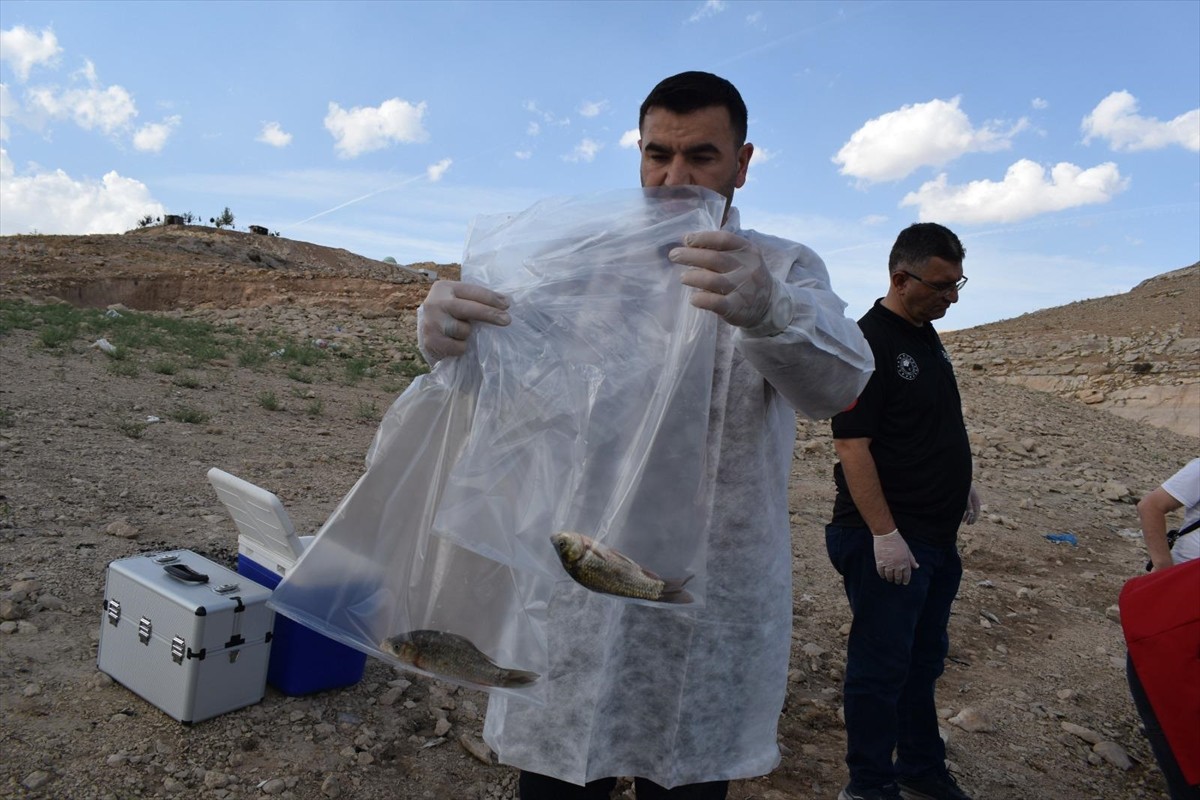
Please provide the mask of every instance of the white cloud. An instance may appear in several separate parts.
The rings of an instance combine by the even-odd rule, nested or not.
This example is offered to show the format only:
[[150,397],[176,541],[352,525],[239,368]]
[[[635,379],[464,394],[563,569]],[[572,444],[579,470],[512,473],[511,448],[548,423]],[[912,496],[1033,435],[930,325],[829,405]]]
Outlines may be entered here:
[[898,181],[923,166],[941,166],[967,153],[1000,151],[1010,148],[1012,137],[1026,127],[1028,121],[1021,119],[1007,130],[1001,130],[994,121],[977,128],[973,127],[967,115],[959,108],[960,96],[948,101],[937,99],[924,103],[908,105],[870,120],[857,130],[832,160],[841,167],[841,174],[853,176],[867,182]]
[[263,124],[260,134],[256,137],[256,141],[278,148],[283,148],[290,144],[293,138],[293,135],[282,130],[281,126],[278,122],[272,121]]
[[696,23],[708,17],[713,16],[725,10],[727,5],[726,0],[707,0],[687,19],[688,23]]
[[640,140],[640,132],[638,128],[632,128],[621,135],[619,142],[619,146],[628,149],[636,149]]
[[438,182],[452,164],[452,159],[445,158],[427,167],[426,174],[430,182]]
[[75,180],[61,170],[17,177],[6,151],[0,150],[0,207],[5,208],[0,220],[0,234],[7,235],[36,231],[52,234],[120,233],[135,227],[138,219],[148,214],[160,216],[165,212],[163,205],[153,199],[147,187],[139,181],[121,176],[114,171],[105,174],[100,181]]
[[763,15],[761,11],[757,11],[746,16],[746,23],[751,26],[757,26],[759,22],[761,22]]
[[22,82],[28,80],[31,69],[38,64],[53,62],[61,50],[55,35],[50,29],[45,29],[38,35],[23,26],[19,26],[0,32],[0,60],[9,63]]
[[579,107],[579,114],[586,118],[592,118],[597,116],[601,113],[609,108],[609,103],[606,99],[601,101],[586,101]]
[[144,126],[135,133],[133,139],[133,145],[137,150],[145,152],[161,152],[167,141],[173,132],[181,124],[181,117],[176,114],[165,119],[160,123],[151,123]]
[[6,84],[0,82],[0,141],[5,141],[9,138],[10,134],[6,118],[14,116],[17,110],[17,104],[8,89]]
[[35,88],[28,93],[26,106],[33,112],[40,112],[54,119],[69,119],[85,130],[98,129],[105,133],[110,134],[127,129],[138,112],[132,97],[127,90],[117,84],[106,88],[95,86],[84,89],[69,89],[61,91],[50,87]]
[[1037,97],[1031,101],[1031,106],[1035,109],[1039,110],[1043,110],[1049,107],[1049,102],[1043,98]]
[[1200,108],[1189,111],[1165,122],[1152,117],[1144,117],[1137,114],[1138,102],[1133,95],[1125,91],[1118,91],[1108,95],[1083,119],[1081,127],[1085,135],[1084,142],[1089,143],[1094,137],[1107,140],[1112,150],[1129,152],[1164,148],[1173,145],[1179,145],[1193,151],[1200,151]]
[[888,221],[889,217],[885,215],[873,214],[864,217],[860,220],[860,224],[870,227],[874,227],[882,224]]
[[[569,117],[558,117],[555,113],[542,110],[533,100],[528,100],[523,103],[523,109],[534,115],[540,119],[541,123],[562,127],[569,126],[571,121]],[[540,128],[537,122],[531,122],[531,130],[535,128],[530,135],[536,135]]]
[[596,154],[603,148],[603,144],[595,141],[589,138],[585,138],[578,144],[570,154],[563,156],[563,160],[574,163],[581,162],[592,162],[595,158]]
[[752,154],[751,160],[750,164],[760,166],[774,159],[778,155],[778,151],[771,151],[764,147],[755,147]]
[[531,159],[532,155],[532,151],[525,150],[513,152],[515,157],[520,160],[527,160]]
[[540,124],[536,121],[530,121],[526,131],[527,135],[535,137],[541,134]]
[[329,102],[329,110],[324,122],[325,127],[335,138],[335,149],[341,158],[351,158],[386,147],[394,143],[413,143],[427,140],[429,134],[422,126],[422,119],[426,109],[426,102],[414,105],[397,97],[384,101],[379,107],[355,107],[347,112],[334,102]]
[[1009,167],[1002,181],[980,180],[957,186],[949,185],[944,173],[904,197],[900,206],[917,206],[920,220],[947,223],[1015,222],[1043,213],[1058,211],[1079,206],[1107,202],[1127,187],[1129,182],[1121,177],[1116,164],[1108,162],[1086,170],[1066,162],[1055,164],[1048,177],[1044,166],[1023,158]]

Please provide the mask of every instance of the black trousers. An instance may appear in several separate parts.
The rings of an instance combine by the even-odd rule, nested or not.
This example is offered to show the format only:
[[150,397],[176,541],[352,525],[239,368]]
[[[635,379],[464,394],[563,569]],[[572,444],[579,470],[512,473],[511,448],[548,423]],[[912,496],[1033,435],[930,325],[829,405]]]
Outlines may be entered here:
[[1132,664],[1132,659],[1127,655],[1126,671],[1133,701],[1142,720],[1146,736],[1166,782],[1171,800],[1200,800],[1200,786],[1190,786],[1187,782],[1168,742],[1160,726],[1156,715]]
[[[596,780],[580,786],[539,774],[521,771],[519,778],[519,800],[608,800],[617,782],[616,777]],[[728,789],[728,781],[693,784],[666,789],[646,779],[636,778],[635,786],[637,800],[725,800]]]

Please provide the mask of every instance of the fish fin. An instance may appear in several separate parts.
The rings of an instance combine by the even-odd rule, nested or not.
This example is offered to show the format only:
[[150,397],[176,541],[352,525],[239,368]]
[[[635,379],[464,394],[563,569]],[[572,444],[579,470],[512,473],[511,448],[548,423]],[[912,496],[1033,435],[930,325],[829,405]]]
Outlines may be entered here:
[[659,601],[678,604],[687,604],[692,603],[694,598],[683,587],[694,577],[690,575],[681,580],[671,579],[664,580],[664,586]]
[[540,679],[540,674],[534,672],[514,669],[503,669],[501,672],[501,680],[499,686],[502,688],[508,688],[526,686],[531,684]]

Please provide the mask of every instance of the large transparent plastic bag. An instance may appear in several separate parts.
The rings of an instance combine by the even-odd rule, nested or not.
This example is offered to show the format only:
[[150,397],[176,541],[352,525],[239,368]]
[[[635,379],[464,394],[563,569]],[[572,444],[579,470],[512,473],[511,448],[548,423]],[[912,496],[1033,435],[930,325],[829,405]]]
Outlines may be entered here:
[[706,459],[717,317],[690,305],[691,290],[680,283],[681,269],[665,256],[688,232],[719,229],[725,199],[700,187],[661,187],[545,201],[514,217],[482,218],[473,225],[463,260],[463,278],[508,295],[512,323],[506,327],[475,326],[465,357],[482,366],[476,414],[461,457],[451,470],[433,525],[434,534],[514,568],[558,580],[572,575],[587,587],[639,602],[702,605],[713,466]]
[[545,610],[555,582],[570,579],[551,537],[565,531],[586,536],[617,565],[634,564],[687,585],[665,602],[703,603],[705,547],[713,468],[705,459],[716,317],[691,307],[666,252],[691,231],[717,229],[725,200],[711,191],[689,187],[669,190],[626,190],[583,198],[545,201],[518,215],[480,219],[473,227],[464,259],[464,277],[510,295],[512,324],[503,328],[476,325],[465,356],[445,360],[412,384],[387,411],[367,455],[367,470],[331,515],[269,602],[276,611],[368,654],[452,682],[543,703],[548,663]]
[[479,378],[478,365],[455,359],[420,377],[396,400],[385,415],[368,452],[367,469],[318,532],[312,543],[274,592],[269,604],[277,611],[321,633],[402,668],[474,688],[515,693],[532,702],[542,702],[547,662],[543,611],[552,582],[522,573],[428,534],[450,467],[458,460],[475,416]]

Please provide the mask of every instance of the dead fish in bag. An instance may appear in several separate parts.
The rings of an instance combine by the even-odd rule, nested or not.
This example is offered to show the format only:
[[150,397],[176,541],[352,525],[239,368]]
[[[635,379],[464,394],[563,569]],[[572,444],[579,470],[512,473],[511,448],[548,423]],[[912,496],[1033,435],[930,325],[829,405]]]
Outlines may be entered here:
[[577,582],[593,591],[619,596],[679,604],[691,603],[694,599],[683,587],[692,576],[679,580],[663,579],[618,551],[600,544],[589,537],[579,533],[564,531],[550,536],[565,571]]
[[538,680],[540,675],[534,672],[500,667],[465,637],[451,633],[432,630],[416,630],[389,637],[381,643],[380,649],[404,663],[435,675],[490,687],[507,688],[526,686]]

